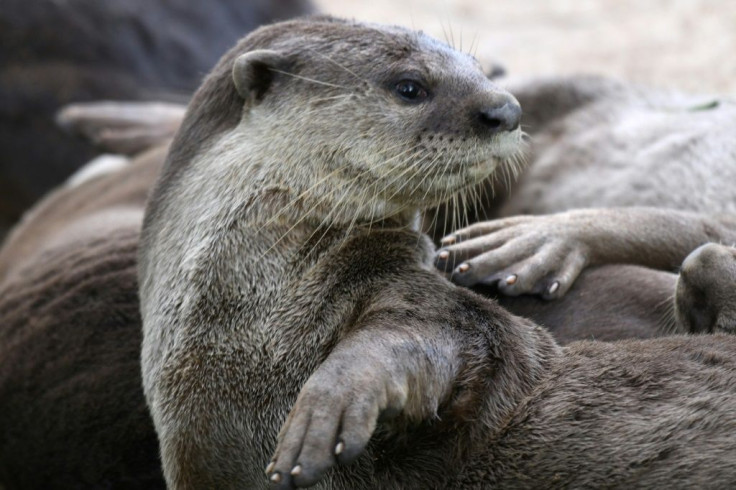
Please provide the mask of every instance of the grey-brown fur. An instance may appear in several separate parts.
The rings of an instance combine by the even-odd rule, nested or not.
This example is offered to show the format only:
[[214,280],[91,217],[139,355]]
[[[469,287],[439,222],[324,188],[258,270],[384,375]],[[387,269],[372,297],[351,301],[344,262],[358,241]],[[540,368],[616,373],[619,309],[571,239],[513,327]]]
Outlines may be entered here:
[[715,335],[612,342],[577,342],[569,345],[548,372],[549,376],[519,405],[512,418],[488,439],[486,448],[468,463],[467,478],[461,481],[463,488],[730,488],[736,481],[736,468],[732,456],[736,449],[733,382],[736,371],[736,343],[731,335]]
[[[140,274],[144,335],[142,366],[145,392],[159,437],[166,480],[172,488],[259,488],[267,484],[263,468],[276,449],[267,475],[281,488],[319,483],[322,488],[451,488],[555,485],[722,485],[736,480],[734,453],[735,337],[698,337],[615,344],[580,343],[561,350],[544,329],[504,311],[493,302],[448,282],[430,267],[432,248],[426,238],[410,229],[412,209],[433,204],[447,196],[430,185],[419,196],[400,187],[398,206],[379,193],[360,193],[375,180],[391,186],[380,173],[375,151],[389,158],[415,141],[434,151],[423,129],[429,121],[432,136],[458,139],[471,132],[466,110],[481,102],[497,104],[503,94],[481,80],[468,60],[407,31],[318,18],[259,30],[223,58],[193,100],[148,208],[141,247]],[[410,117],[382,96],[380,78],[420,59],[428,64],[421,69],[440,74],[432,86],[437,97]],[[421,166],[421,153],[412,155],[412,166],[447,190],[447,176]],[[347,108],[309,104],[316,97],[339,96],[350,86]],[[462,140],[448,142],[455,159],[474,154]],[[310,109],[308,123],[293,127],[294,106]],[[358,192],[339,193],[344,173],[359,183]],[[373,175],[363,182],[352,166],[365,162]],[[366,126],[366,100],[382,106]],[[396,115],[404,124],[398,138],[392,121],[379,115]],[[329,186],[311,180],[328,171]],[[290,76],[283,72],[332,84],[325,85]],[[349,167],[336,166],[335,156],[345,159]],[[491,138],[488,149],[504,147]],[[289,412],[277,441],[275,434]]]

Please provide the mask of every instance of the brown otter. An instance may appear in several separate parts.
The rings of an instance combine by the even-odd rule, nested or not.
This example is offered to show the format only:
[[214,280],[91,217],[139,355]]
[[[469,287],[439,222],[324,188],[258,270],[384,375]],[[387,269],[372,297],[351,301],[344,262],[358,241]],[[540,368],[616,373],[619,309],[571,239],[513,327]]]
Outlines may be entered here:
[[[308,486],[321,480],[326,488],[409,488],[526,487],[552,483],[571,486],[691,484],[723,485],[736,479],[736,467],[731,461],[736,425],[736,338],[731,336],[664,339],[616,344],[578,343],[562,350],[543,329],[506,312],[491,301],[450,283],[431,267],[432,246],[411,228],[414,212],[486,177],[495,167],[493,157],[510,158],[518,142],[517,102],[483,78],[474,60],[422,35],[401,29],[317,18],[266,27],[249,36],[223,58],[194,97],[148,206],[141,243],[140,274],[144,338],[142,356],[144,388],[158,434],[166,480],[172,488],[257,488],[267,484],[261,470],[272,449],[276,453],[267,471],[270,481],[279,487]],[[293,405],[277,441],[275,432]]]
[[0,485],[7,489],[129,488],[162,489],[166,486],[160,467],[157,438],[143,396],[140,374],[141,323],[137,293],[136,256],[145,198],[166,154],[165,146],[142,155],[120,170],[74,186],[63,186],[40,202],[12,232],[0,252]]

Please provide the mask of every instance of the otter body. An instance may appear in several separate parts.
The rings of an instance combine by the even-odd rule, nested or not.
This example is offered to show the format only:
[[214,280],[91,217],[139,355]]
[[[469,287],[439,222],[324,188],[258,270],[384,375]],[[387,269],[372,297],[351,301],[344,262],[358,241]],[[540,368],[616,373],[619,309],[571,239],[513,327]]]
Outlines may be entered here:
[[[175,488],[254,488],[268,483],[263,473],[279,427],[307,378],[327,356],[340,356],[357,368],[356,346],[377,344],[378,362],[387,362],[390,348],[399,352],[418,335],[426,338],[433,355],[410,351],[412,362],[398,362],[367,378],[381,402],[360,395],[346,377],[344,398],[315,420],[310,432],[313,443],[332,444],[342,408],[353,421],[344,425],[342,460],[356,458],[372,434],[379,413],[391,410],[417,422],[436,412],[464,368],[453,357],[470,348],[439,313],[400,331],[380,310],[391,306],[409,277],[444,289],[451,286],[429,267],[430,247],[421,235],[409,231],[420,208],[435,204],[491,174],[499,163],[518,152],[520,110],[516,101],[485,78],[477,61],[419,33],[397,28],[317,18],[265,27],[246,38],[221,60],[192,101],[147,209],[140,256],[141,297],[144,332],[142,363],[144,388],[160,440],[163,467],[168,483]],[[396,486],[401,471],[415,471],[408,462],[388,471],[365,458],[347,474],[329,479],[336,487],[351,486],[350,480]],[[321,458],[320,469],[309,466],[295,479],[303,484],[319,479],[331,447]],[[384,235],[399,239],[398,249],[378,246],[389,241]],[[447,450],[435,454],[441,474]],[[287,485],[289,471],[270,475]],[[339,391],[335,372],[324,381]],[[295,421],[296,431],[304,428],[304,421]]]
[[527,214],[548,214],[588,208],[652,207],[715,215],[720,214],[736,214],[736,191],[729,184],[736,176],[736,144],[720,128],[736,124],[736,102],[727,96],[686,94],[641,87],[609,79],[590,77],[571,77],[509,82],[507,86],[518,98],[523,107],[529,107],[524,119],[532,138],[529,158],[535,162],[523,174],[498,213],[499,218]]
[[612,343],[583,341],[570,344],[549,371],[549,377],[539,384],[517,408],[511,419],[488,439],[487,444],[466,466],[468,474],[460,488],[654,488],[728,488],[736,482],[736,467],[730,455],[736,450],[734,406],[735,402],[736,346],[733,335],[679,336],[648,340],[630,340]]
[[[635,484],[718,485],[736,480],[732,457],[736,411],[732,337],[684,338],[620,344],[577,344],[562,350],[544,329],[502,310],[494,302],[451,284],[430,266],[432,246],[412,228],[416,211],[439,203],[486,178],[518,150],[518,107],[514,99],[485,80],[474,61],[420,34],[395,28],[316,18],[259,29],[224,57],[193,99],[147,208],[140,254],[141,305],[144,327],[142,362],[144,388],[159,438],[165,476],[171,488],[258,488],[270,483],[283,488],[319,484],[324,488],[453,488],[510,486]],[[692,453],[673,447],[693,443]]]

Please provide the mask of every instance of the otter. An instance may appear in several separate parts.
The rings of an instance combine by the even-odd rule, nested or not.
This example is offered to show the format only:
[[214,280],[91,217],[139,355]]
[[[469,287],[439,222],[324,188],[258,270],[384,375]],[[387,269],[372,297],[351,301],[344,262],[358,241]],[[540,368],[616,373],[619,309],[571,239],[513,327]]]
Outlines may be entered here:
[[[385,402],[374,407],[358,404],[344,416],[358,420],[365,410],[395,408],[418,420],[434,412],[452,377],[466,370],[449,357],[456,352],[475,359],[472,349],[486,350],[486,342],[464,342],[454,329],[436,320],[406,319],[408,329],[392,328],[393,302],[402,296],[406,278],[433,287],[456,290],[431,270],[431,245],[413,229],[419,208],[446,200],[450,193],[486,178],[502,160],[513,157],[520,145],[520,108],[511,95],[494,87],[474,59],[422,34],[401,28],[355,23],[325,17],[274,25],[255,31],[224,56],[193,98],[147,208],[140,246],[140,292],[144,331],[142,362],[144,389],[159,437],[163,467],[169,485],[175,488],[214,487],[255,487],[267,483],[262,470],[274,445],[278,428],[307,378],[328,355],[346,355],[373,339],[385,342],[375,346],[376,361],[400,353],[418,333],[427,338],[427,348],[396,361],[395,369],[406,373],[405,381],[426,387],[427,396],[411,397],[389,372],[365,380],[386,394]],[[355,457],[371,435],[371,428],[345,425],[343,460]],[[395,238],[401,242],[387,261],[369,258]],[[428,440],[426,452],[440,472],[445,453]],[[387,461],[383,473],[366,481],[395,483],[395,473]],[[313,481],[319,475],[306,466],[301,482]],[[379,266],[376,275],[365,270],[367,264]],[[366,57],[381,63],[365,64]]]
[[[513,312],[531,318],[549,327],[561,342],[584,337],[600,339],[615,339],[617,325],[633,325],[620,333],[644,338],[689,330],[689,326],[673,321],[671,299],[679,266],[688,254],[705,242],[733,243],[736,235],[736,197],[727,182],[733,177],[734,142],[726,129],[736,121],[736,106],[727,98],[698,96],[652,90],[598,77],[567,77],[509,81],[505,84],[525,106],[524,127],[531,133],[530,166],[509,189],[496,185],[495,197],[470,206],[469,221],[479,223],[450,235],[438,253],[438,268],[452,271],[452,280],[493,296]],[[488,188],[474,194],[491,195]],[[442,232],[433,234],[439,243]],[[557,299],[551,303],[536,298]]]
[[438,203],[488,177],[519,149],[519,107],[515,99],[486,79],[473,59],[423,35],[403,29],[320,17],[269,26],[254,32],[223,57],[193,98],[149,201],[140,242],[139,275],[144,337],[141,358],[144,392],[157,430],[165,478],[171,488],[260,488],[270,483],[281,488],[321,483],[324,488],[521,488],[553,482],[570,486],[693,484],[724,485],[736,479],[736,466],[731,461],[736,423],[736,340],[733,336],[681,337],[610,344],[583,341],[562,349],[544,328],[502,310],[495,302],[449,282],[433,267],[433,244],[417,230],[417,211]]
[[74,185],[62,186],[36,205],[12,231],[0,252],[0,486],[7,489],[129,488],[162,489],[166,488],[158,456],[158,442],[142,391],[139,360],[142,335],[136,271],[138,242],[146,197],[166,154],[166,147],[149,150],[117,170]]

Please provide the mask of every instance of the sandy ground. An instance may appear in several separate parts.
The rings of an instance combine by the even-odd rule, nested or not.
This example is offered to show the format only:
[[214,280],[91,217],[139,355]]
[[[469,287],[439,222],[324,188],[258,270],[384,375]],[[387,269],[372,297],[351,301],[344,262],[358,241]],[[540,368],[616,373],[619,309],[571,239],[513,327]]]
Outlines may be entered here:
[[609,75],[648,85],[698,92],[716,92],[736,95],[736,0],[405,0],[401,3],[394,0],[314,0],[324,12],[356,19],[398,24],[423,30],[439,38],[446,38],[455,46],[474,53],[483,63],[499,60],[512,75],[533,75],[581,73]]

